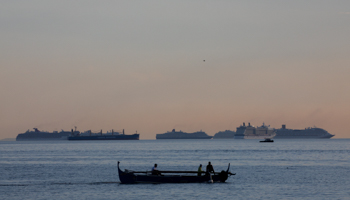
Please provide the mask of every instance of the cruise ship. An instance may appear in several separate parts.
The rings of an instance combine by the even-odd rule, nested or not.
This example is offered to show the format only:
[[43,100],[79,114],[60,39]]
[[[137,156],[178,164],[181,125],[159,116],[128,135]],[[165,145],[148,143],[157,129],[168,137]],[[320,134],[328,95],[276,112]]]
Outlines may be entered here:
[[59,132],[57,131],[49,132],[45,131],[41,131],[37,128],[32,128],[35,130],[33,131],[28,130],[24,133],[17,134],[16,141],[36,140],[66,140],[68,136],[72,135],[71,134],[71,131],[65,131],[63,130]]
[[273,138],[276,134],[275,130],[274,129],[267,126],[263,123],[263,125],[262,126],[254,127],[249,122],[247,127],[244,122],[242,126],[237,127],[236,134],[234,135],[234,139],[260,139]]
[[192,133],[188,133],[180,131],[175,131],[175,129],[174,129],[170,132],[169,132],[161,134],[156,134],[156,139],[211,139],[214,137],[212,136],[208,136],[205,132],[201,131],[196,132]]
[[325,130],[323,129],[314,127],[314,128],[296,129],[288,129],[287,130],[286,125],[282,125],[282,128],[276,130],[276,137],[275,135],[274,139],[311,139],[324,138],[328,139],[334,136]]

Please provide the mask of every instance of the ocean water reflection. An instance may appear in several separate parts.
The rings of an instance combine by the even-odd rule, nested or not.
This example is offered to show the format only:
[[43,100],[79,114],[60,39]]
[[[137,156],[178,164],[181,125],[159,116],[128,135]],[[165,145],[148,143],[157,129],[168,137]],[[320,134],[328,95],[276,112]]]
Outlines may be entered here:
[[[350,170],[350,139],[333,139],[329,140],[277,140],[273,143],[260,143],[256,140],[151,140],[129,141],[63,141],[41,142],[0,142],[0,199],[136,199],[144,198],[149,199],[221,199],[225,198],[246,199],[349,199],[350,194],[348,188],[350,184],[349,174]],[[228,163],[231,163],[231,172],[237,174],[228,179],[227,183],[211,184],[206,183],[194,184],[145,184],[125,185],[119,183],[117,171],[117,161],[121,161],[121,169],[143,170],[150,170],[154,163],[158,164],[159,168],[163,170],[196,170],[199,164],[207,165],[208,160],[212,162],[215,170],[220,171],[227,168]]]

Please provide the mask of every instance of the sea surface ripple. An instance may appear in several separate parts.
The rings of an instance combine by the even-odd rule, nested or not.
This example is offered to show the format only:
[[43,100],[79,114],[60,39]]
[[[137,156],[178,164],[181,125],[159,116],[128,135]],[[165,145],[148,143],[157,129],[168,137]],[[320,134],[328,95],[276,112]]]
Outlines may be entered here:
[[[261,143],[257,140],[227,140],[214,139],[210,140],[151,140],[129,141],[54,141],[0,142],[0,199],[350,199],[350,139],[335,139],[277,140],[273,143]],[[117,161],[121,162],[121,168],[141,171],[150,170],[155,162],[160,170],[197,170],[200,163],[205,167],[210,160],[216,171],[226,170],[230,162],[230,171],[237,174],[228,179],[226,183],[155,184],[121,184],[118,177]]]

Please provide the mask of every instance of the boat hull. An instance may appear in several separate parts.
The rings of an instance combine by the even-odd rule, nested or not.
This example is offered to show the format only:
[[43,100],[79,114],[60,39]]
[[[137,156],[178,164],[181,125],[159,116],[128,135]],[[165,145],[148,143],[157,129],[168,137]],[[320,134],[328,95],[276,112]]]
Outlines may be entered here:
[[210,175],[198,176],[192,176],[172,175],[160,175],[162,176],[154,175],[136,175],[132,173],[130,174],[119,175],[119,176],[121,183],[131,184],[136,183],[194,183],[209,182],[213,179],[213,182],[225,182],[227,178],[226,176],[226,179],[224,174],[223,177],[222,177],[218,175],[213,175],[211,180]]

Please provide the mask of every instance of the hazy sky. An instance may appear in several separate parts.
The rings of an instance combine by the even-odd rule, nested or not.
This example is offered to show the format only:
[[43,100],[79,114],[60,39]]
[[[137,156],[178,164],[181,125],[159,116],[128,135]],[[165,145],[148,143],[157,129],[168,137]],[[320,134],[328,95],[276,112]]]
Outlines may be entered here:
[[279,129],[283,123],[289,128],[301,128],[316,126],[325,129],[338,138],[350,138],[349,126],[350,120],[350,1],[309,0],[291,1],[234,1],[230,0],[208,1],[203,0],[169,1],[164,0],[134,1],[89,1],[85,0],[67,1],[17,1],[3,0],[0,4],[0,138],[15,138],[17,134],[36,127],[42,130],[52,131],[69,130],[75,126],[81,131],[118,130],[125,129],[126,134],[140,133],[140,139],[155,139],[155,134],[175,129],[190,132],[202,130],[213,136],[217,131],[232,130],[244,122],[250,122],[254,125],[268,124]]

